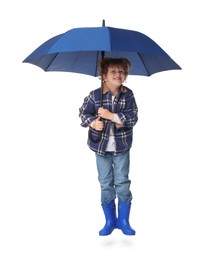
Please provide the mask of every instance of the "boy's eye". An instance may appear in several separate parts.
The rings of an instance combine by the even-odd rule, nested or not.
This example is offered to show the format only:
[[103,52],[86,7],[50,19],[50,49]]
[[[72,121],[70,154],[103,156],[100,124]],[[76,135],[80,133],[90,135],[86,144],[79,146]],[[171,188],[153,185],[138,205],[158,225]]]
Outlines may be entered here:
[[114,75],[117,74],[125,75],[125,72],[122,70],[116,71],[114,70],[109,72]]

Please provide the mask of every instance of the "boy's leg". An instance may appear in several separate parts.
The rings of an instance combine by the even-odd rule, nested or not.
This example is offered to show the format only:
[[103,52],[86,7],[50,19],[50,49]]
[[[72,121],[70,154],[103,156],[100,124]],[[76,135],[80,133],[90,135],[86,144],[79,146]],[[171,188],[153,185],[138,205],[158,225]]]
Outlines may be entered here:
[[98,174],[98,179],[100,184],[101,190],[101,200],[102,204],[107,204],[116,198],[116,195],[114,187],[113,165],[112,161],[113,155],[112,153],[111,153],[106,153],[105,156],[99,155],[96,154],[96,159]]
[[132,194],[130,190],[130,186],[131,182],[128,177],[129,176],[130,160],[130,156],[129,151],[115,156],[114,159],[114,179],[116,191],[118,198],[118,218],[116,222],[116,224],[117,228],[121,229],[124,234],[127,235],[135,235],[135,230],[131,228],[129,221],[130,212],[131,206]]
[[129,151],[123,153],[115,155],[113,158],[114,170],[114,181],[116,193],[119,199],[124,202],[126,203],[130,203],[132,199],[132,194],[130,190],[131,181],[129,178],[130,159],[130,155]]
[[114,187],[113,166],[112,159],[113,155],[111,153],[107,153],[105,156],[97,155],[96,154],[96,158],[98,173],[98,179],[100,183],[101,189],[101,199],[102,207],[105,217],[105,222],[106,220],[104,227],[99,231],[99,235],[101,236],[105,236],[111,234],[112,232],[116,227],[116,211],[115,198],[116,196]]

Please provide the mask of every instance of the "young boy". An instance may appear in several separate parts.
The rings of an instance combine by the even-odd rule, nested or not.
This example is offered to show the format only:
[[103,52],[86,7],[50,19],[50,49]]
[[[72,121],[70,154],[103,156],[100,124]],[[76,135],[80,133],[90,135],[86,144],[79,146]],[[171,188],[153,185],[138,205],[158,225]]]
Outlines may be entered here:
[[[127,59],[123,58],[114,59],[112,58],[105,58],[99,61],[99,73],[102,79],[103,84],[102,89],[103,104],[101,108],[100,95],[101,88],[99,88],[90,92],[89,96],[85,97],[83,105],[79,109],[79,115],[81,119],[83,127],[89,127],[92,134],[87,143],[90,149],[95,152],[98,172],[98,178],[101,188],[101,202],[106,222],[104,227],[99,231],[99,235],[103,236],[111,234],[115,228],[121,229],[124,235],[135,235],[135,230],[132,229],[129,223],[129,219],[132,197],[130,189],[131,180],[129,179],[130,157],[130,151],[133,139],[133,128],[137,122],[138,118],[138,108],[132,90],[124,86],[123,83],[128,76],[131,64]],[[116,209],[115,202],[116,196],[118,199],[118,219],[116,216]],[[99,132],[101,135],[101,139],[97,140]]]

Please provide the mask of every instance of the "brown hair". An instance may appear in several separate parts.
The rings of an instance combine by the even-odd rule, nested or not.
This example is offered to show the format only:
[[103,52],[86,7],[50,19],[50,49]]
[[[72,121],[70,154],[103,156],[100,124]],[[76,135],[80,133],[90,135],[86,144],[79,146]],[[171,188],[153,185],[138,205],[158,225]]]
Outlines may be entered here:
[[125,58],[107,58],[109,57],[101,59],[98,61],[98,65],[99,75],[101,76],[108,73],[108,67],[117,66],[119,66],[124,69],[125,75],[128,75],[131,67],[131,64],[129,60]]

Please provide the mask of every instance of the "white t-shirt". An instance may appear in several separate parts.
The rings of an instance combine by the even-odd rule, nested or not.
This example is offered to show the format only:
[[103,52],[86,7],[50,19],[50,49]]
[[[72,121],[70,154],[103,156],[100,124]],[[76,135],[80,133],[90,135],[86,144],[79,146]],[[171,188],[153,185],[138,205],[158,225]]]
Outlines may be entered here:
[[[110,130],[108,142],[107,146],[106,151],[110,152],[114,152],[116,149],[116,144],[114,134],[114,128],[113,130],[114,125],[112,124],[110,128]],[[114,113],[114,115],[113,122],[118,124],[122,124],[122,122],[117,114]],[[112,96],[112,107],[113,105],[115,96]]]

